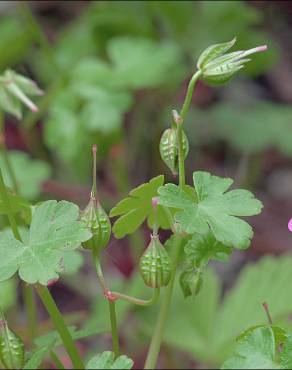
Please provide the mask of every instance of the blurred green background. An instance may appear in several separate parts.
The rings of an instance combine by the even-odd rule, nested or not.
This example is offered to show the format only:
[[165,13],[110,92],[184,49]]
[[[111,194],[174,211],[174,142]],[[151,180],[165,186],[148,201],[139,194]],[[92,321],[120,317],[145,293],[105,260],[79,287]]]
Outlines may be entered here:
[[[275,322],[291,328],[292,297],[289,293],[292,280],[291,234],[287,231],[287,223],[292,213],[292,3],[284,1],[90,1],[0,1],[0,71],[11,68],[37,81],[46,94],[36,101],[40,111],[36,114],[26,111],[21,123],[9,116],[5,116],[5,139],[21,193],[26,199],[35,203],[45,199],[67,199],[84,207],[88,200],[91,181],[91,144],[98,144],[98,186],[103,205],[108,210],[134,187],[161,173],[165,173],[168,181],[175,181],[160,159],[158,146],[161,134],[170,124],[172,110],[181,107],[188,80],[194,72],[197,58],[208,45],[237,38],[237,50],[267,44],[269,49],[263,55],[256,55],[243,71],[226,86],[214,88],[199,82],[185,127],[192,147],[185,165],[189,181],[193,171],[199,169],[234,178],[237,185],[251,189],[264,204],[264,212],[252,221],[256,236],[248,252],[234,254],[229,264],[215,263],[205,277],[202,291],[196,299],[184,300],[179,288],[174,299],[159,362],[161,368],[213,368],[219,366],[231,352],[234,339],[244,328],[267,321],[260,303],[268,302]],[[67,273],[52,291],[68,322],[94,334],[78,344],[85,357],[109,348],[108,319],[104,302],[87,252],[73,255],[68,263]],[[104,256],[106,274],[112,286],[141,296],[150,294],[136,273],[137,260],[149,239],[149,232],[144,225],[141,231],[120,242],[113,238]],[[143,364],[157,309],[134,308],[126,303],[118,302],[118,311],[123,351],[135,360],[135,369]],[[0,284],[0,300],[10,323],[27,341],[26,320],[17,279]],[[43,334],[52,326],[39,302],[39,334]],[[9,176],[5,174],[6,184],[11,186]],[[6,219],[2,216],[1,225],[6,227]]]

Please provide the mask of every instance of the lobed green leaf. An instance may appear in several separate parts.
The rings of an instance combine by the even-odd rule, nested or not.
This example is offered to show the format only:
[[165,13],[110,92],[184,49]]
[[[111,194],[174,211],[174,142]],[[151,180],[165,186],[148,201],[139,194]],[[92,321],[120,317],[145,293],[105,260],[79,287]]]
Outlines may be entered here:
[[118,239],[122,238],[127,235],[132,233],[153,213],[152,204],[152,198],[157,196],[157,189],[163,184],[164,180],[164,176],[160,175],[150,180],[149,183],[145,183],[134,189],[130,192],[128,197],[119,202],[110,212],[110,217],[114,217],[119,216],[119,217],[115,222],[112,229],[113,232]]
[[159,204],[169,207],[181,209],[175,215],[175,219],[179,224],[182,230],[190,234],[196,233],[203,234],[207,234],[211,229],[216,239],[228,247],[243,249],[247,248],[253,235],[252,229],[248,223],[238,218],[241,216],[251,216],[260,213],[262,208],[262,204],[259,200],[255,199],[252,193],[246,190],[240,189],[227,191],[233,182],[233,180],[228,178],[221,178],[202,171],[198,171],[193,174],[194,185],[197,197],[196,203],[186,191],[173,184],[167,184],[158,189],[159,197]]
[[104,369],[118,369],[125,370],[132,369],[133,365],[133,360],[124,355],[120,356],[119,357],[115,359],[114,353],[109,351],[106,351],[94,357],[87,363],[86,368],[87,369],[101,370]]
[[49,282],[58,278],[63,269],[62,261],[66,253],[79,247],[81,243],[87,240],[91,237],[91,233],[78,221],[79,217],[79,209],[75,204],[65,201],[59,202],[53,200],[45,202],[35,209],[29,231],[22,233],[23,242],[16,240],[10,231],[5,231],[0,233],[0,281],[6,280],[12,276],[18,271],[21,279],[30,284],[40,283],[47,286]]

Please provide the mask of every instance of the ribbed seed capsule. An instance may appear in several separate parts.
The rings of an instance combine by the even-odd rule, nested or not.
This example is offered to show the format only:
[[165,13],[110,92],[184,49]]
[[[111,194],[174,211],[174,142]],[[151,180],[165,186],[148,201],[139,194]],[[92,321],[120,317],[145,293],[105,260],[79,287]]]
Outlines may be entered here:
[[167,252],[162,244],[160,243],[158,235],[154,236],[151,236],[151,241],[149,245],[140,260],[140,271],[143,279],[146,285],[152,288],[158,288],[168,285],[171,275],[172,267],[172,263],[170,258]]
[[21,369],[24,364],[24,358],[25,352],[24,345],[22,341],[19,336],[9,329],[5,320],[0,320],[0,359],[2,363],[6,369]]
[[89,228],[93,235],[92,239],[82,244],[83,248],[90,248],[94,247],[100,249],[106,247],[109,241],[111,233],[111,224],[108,216],[100,204],[95,205],[95,201],[94,198],[91,198],[88,205],[82,213],[81,217],[81,221],[85,224],[87,228]]
[[[177,130],[173,128],[169,128],[164,131],[161,138],[160,143],[160,151],[161,157],[164,162],[170,169],[175,176],[178,171],[178,149]],[[183,145],[184,159],[186,158],[189,150],[189,145],[187,137],[184,132],[182,133]]]

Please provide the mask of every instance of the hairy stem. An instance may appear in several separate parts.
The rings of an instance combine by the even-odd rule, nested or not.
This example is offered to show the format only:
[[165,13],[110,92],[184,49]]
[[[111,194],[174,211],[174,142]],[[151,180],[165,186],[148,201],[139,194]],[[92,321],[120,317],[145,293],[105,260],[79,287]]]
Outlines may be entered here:
[[57,306],[47,287],[42,286],[38,285],[36,289],[43,303],[53,322],[55,327],[59,334],[62,340],[67,352],[70,357],[74,369],[83,369],[85,368],[82,360],[75,345],[71,335]]

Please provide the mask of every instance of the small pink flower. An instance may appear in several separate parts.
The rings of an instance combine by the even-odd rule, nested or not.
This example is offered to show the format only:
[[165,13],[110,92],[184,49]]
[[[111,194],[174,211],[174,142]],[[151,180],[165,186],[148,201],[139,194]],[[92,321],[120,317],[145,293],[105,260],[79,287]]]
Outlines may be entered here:
[[288,229],[291,233],[292,231],[292,218],[291,218],[288,223]]

